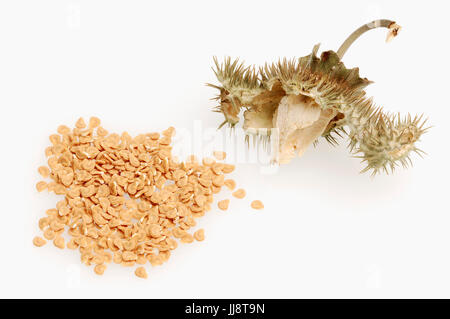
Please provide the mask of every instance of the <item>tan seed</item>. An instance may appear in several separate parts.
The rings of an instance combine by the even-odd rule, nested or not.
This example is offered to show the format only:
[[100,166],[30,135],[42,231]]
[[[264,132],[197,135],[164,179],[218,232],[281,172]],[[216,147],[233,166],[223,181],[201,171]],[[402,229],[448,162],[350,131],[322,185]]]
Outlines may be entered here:
[[102,127],[98,127],[97,130],[97,132],[98,136],[102,136],[103,137],[108,135],[108,131],[106,130]]
[[222,172],[226,174],[228,174],[234,171],[235,167],[235,165],[229,164],[224,164],[224,166],[222,168]]
[[97,265],[103,264],[105,260],[106,259],[102,256],[98,255],[96,256],[94,256],[93,260],[92,258],[92,263],[96,264]]
[[226,157],[226,153],[222,151],[214,151],[213,153],[214,157],[218,160],[224,160]]
[[224,181],[224,185],[231,191],[233,191],[236,187],[236,182],[232,179],[227,179]]
[[67,244],[67,248],[70,249],[75,250],[73,249],[77,249],[78,245],[75,241],[73,237]]
[[61,134],[65,135],[70,133],[70,128],[64,125],[60,125],[57,129],[57,131],[60,135]]
[[33,244],[38,247],[40,247],[44,246],[47,242],[42,238],[38,236],[35,236],[33,240]]
[[50,142],[54,145],[60,144],[61,143],[61,139],[60,135],[57,134],[53,134],[49,136],[49,138]]
[[107,263],[111,263],[112,261],[112,257],[111,253],[107,252],[103,252],[103,257],[105,262]]
[[263,203],[259,200],[255,200],[251,202],[251,207],[254,209],[259,210],[264,208],[264,207]]
[[98,127],[101,123],[100,119],[97,117],[91,117],[89,121],[89,128],[94,128]]
[[39,174],[44,178],[47,178],[50,174],[50,169],[49,171],[48,167],[44,166],[40,166],[38,169]]
[[122,256],[120,252],[116,251],[117,252],[114,252],[113,258],[113,262],[116,264],[121,264],[123,260],[122,261]]
[[48,185],[45,181],[41,181],[36,184],[36,188],[38,192],[42,192],[44,190],[48,187]]
[[103,275],[107,267],[105,264],[99,264],[94,267],[94,272],[98,275]]
[[213,183],[216,187],[220,187],[224,185],[224,176],[222,175],[220,175],[213,178]]
[[46,157],[48,157],[52,155],[53,155],[53,148],[54,147],[50,146],[45,149],[45,153]]
[[76,122],[75,125],[77,128],[82,129],[86,127],[86,124],[83,118],[79,118]]
[[48,228],[44,231],[43,236],[48,240],[53,240],[55,238],[55,234],[53,230],[49,228]]
[[195,240],[199,241],[203,241],[205,239],[204,230],[205,229],[200,229],[196,231],[193,236]]
[[39,219],[39,228],[42,230],[49,225],[49,218],[47,217],[43,217]]
[[137,256],[134,252],[128,251],[124,251],[122,255],[122,259],[125,261],[135,261],[137,260]]
[[64,238],[58,235],[58,236],[55,237],[53,241],[55,247],[56,246],[57,248],[64,249],[65,247],[65,245]]
[[146,264],[148,260],[146,259],[144,255],[139,255],[136,261],[137,264],[145,265]]
[[65,186],[60,184],[57,184],[54,189],[55,194],[60,195],[65,195],[67,191],[66,190]]
[[148,277],[146,270],[144,267],[137,267],[135,271],[135,275],[140,278],[147,279]]
[[224,199],[226,200],[222,200],[218,202],[218,208],[224,211],[228,209],[230,201],[229,199]]
[[188,233],[187,233],[181,238],[181,242],[184,243],[192,243],[194,239],[192,235]]
[[173,127],[169,127],[168,129],[162,132],[162,135],[168,137],[172,137],[175,133],[175,128]]
[[232,195],[236,198],[241,199],[245,197],[246,195],[246,193],[244,189],[239,189],[232,193]]

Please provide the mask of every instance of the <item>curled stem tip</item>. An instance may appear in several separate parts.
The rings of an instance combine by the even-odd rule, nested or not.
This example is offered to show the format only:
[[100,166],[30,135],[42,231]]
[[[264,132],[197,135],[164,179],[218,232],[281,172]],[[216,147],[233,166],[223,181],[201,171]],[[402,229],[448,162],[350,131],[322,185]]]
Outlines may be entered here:
[[340,47],[337,52],[338,57],[341,59],[352,44],[357,39],[363,34],[371,29],[380,28],[380,27],[389,29],[386,41],[387,42],[391,41],[394,37],[396,37],[398,33],[401,29],[401,27],[393,21],[385,19],[381,19],[379,20],[375,20],[362,26],[352,33],[344,42]]

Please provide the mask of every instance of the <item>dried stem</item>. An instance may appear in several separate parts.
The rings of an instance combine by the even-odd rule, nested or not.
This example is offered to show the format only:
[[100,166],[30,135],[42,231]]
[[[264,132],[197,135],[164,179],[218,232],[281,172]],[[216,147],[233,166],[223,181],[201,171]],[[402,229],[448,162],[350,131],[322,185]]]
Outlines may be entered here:
[[397,35],[400,30],[402,28],[393,21],[385,19],[379,19],[381,20],[376,20],[366,24],[362,26],[352,33],[344,42],[340,47],[337,52],[338,56],[341,60],[344,55],[353,42],[366,32],[372,29],[383,27],[384,28],[388,28],[389,30],[386,40],[388,43],[393,37],[397,36]]

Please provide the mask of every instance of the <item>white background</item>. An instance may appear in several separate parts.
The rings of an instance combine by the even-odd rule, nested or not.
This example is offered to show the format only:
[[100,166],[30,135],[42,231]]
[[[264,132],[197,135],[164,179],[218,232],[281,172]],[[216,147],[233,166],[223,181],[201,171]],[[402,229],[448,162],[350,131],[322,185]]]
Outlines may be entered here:
[[[0,297],[66,297],[185,298],[252,297],[258,298],[367,297],[450,297],[449,130],[448,1],[440,1],[137,1],[16,1],[0,2],[0,50],[1,166]],[[358,173],[363,166],[347,152],[345,139],[336,149],[323,142],[274,174],[262,174],[260,164],[240,163],[232,177],[249,192],[243,201],[233,200],[227,213],[214,209],[198,222],[206,230],[205,242],[180,246],[165,265],[154,268],[147,264],[149,280],[134,277],[134,268],[125,268],[112,264],[102,278],[80,263],[78,251],[56,249],[51,243],[42,248],[34,248],[32,238],[39,233],[37,221],[57,200],[56,196],[36,192],[34,184],[40,180],[36,168],[45,163],[44,148],[49,145],[48,137],[60,124],[73,125],[78,117],[100,116],[105,129],[116,132],[144,133],[172,126],[193,130],[197,120],[206,128],[215,127],[223,120],[220,114],[212,113],[214,90],[205,86],[205,82],[217,83],[211,68],[213,55],[239,57],[252,64],[276,61],[280,57],[307,56],[316,42],[321,44],[321,50],[336,49],[355,28],[376,18],[393,19],[404,27],[400,35],[389,44],[384,44],[385,30],[370,31],[351,47],[343,61],[350,67],[359,66],[361,75],[376,82],[366,90],[386,110],[405,113],[425,113],[433,127],[421,140],[420,147],[429,154],[424,160],[414,156],[414,168],[376,177]],[[263,199],[266,208],[262,211],[250,210],[251,199]],[[223,190],[218,199],[230,197],[229,192]]]

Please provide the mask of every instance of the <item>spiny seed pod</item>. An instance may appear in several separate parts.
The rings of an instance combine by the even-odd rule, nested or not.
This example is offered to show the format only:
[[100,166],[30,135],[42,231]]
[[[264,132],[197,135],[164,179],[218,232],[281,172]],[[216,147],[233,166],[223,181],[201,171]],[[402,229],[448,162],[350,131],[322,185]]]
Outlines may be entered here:
[[362,171],[372,170],[373,176],[381,171],[392,171],[401,163],[405,168],[411,162],[410,157],[411,152],[424,153],[414,145],[426,130],[421,116],[412,118],[409,114],[403,119],[398,115],[384,114],[381,107],[375,107],[371,99],[366,97],[364,88],[372,82],[364,78],[359,77],[359,68],[347,69],[341,61],[342,57],[350,46],[357,38],[368,30],[380,27],[389,28],[387,41],[395,37],[401,27],[391,20],[376,20],[361,27],[349,36],[337,52],[325,51],[317,58],[319,45],[315,46],[311,54],[301,58],[289,60],[284,59],[256,70],[254,66],[245,67],[243,63],[227,58],[220,65],[216,58],[214,71],[221,86],[209,84],[220,91],[216,98],[220,103],[215,110],[224,114],[225,120],[219,128],[226,124],[233,128],[239,121],[239,114],[244,108],[244,120],[243,127],[247,135],[247,142],[250,136],[256,140],[271,141],[272,146],[276,136],[274,161],[278,163],[288,163],[297,153],[300,157],[308,146],[315,142],[321,136],[332,144],[337,144],[336,136],[341,137],[341,133],[347,134],[350,140],[349,149],[368,164]]

